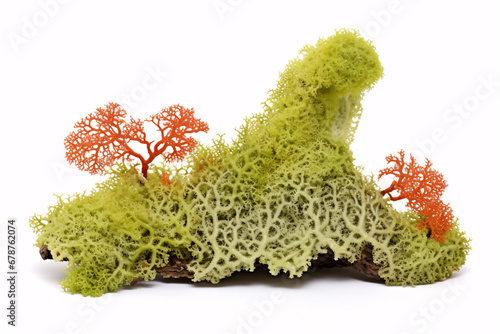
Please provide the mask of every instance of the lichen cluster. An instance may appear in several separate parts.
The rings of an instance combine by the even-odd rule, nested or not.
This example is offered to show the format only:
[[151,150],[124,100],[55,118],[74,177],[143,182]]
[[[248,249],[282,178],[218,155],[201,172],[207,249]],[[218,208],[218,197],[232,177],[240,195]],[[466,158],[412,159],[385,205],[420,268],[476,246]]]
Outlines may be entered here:
[[[356,261],[363,250],[370,249],[375,263],[380,266],[379,275],[388,285],[410,285],[430,283],[447,278],[464,264],[469,247],[467,239],[455,221],[444,244],[428,238],[427,231],[416,228],[422,217],[415,213],[397,211],[381,194],[372,177],[364,176],[355,164],[350,147],[361,112],[361,98],[384,73],[373,46],[355,31],[341,30],[330,38],[320,39],[316,45],[303,47],[298,58],[289,63],[263,107],[263,111],[245,120],[233,142],[227,144],[221,136],[208,146],[199,145],[180,170],[165,166],[151,168],[146,180],[132,165],[119,165],[111,170],[109,179],[96,187],[92,193],[63,198],[44,215],[33,217],[31,222],[38,235],[38,246],[46,245],[57,261],[68,259],[68,277],[61,283],[67,291],[95,296],[112,291],[136,279],[149,280],[156,276],[155,270],[167,264],[170,255],[189,260],[189,270],[194,273],[194,281],[209,281],[215,283],[237,271],[253,271],[257,263],[266,264],[273,276],[285,271],[291,277],[300,277],[318,255],[331,250],[337,259]],[[163,175],[171,175],[167,182],[162,182]]]

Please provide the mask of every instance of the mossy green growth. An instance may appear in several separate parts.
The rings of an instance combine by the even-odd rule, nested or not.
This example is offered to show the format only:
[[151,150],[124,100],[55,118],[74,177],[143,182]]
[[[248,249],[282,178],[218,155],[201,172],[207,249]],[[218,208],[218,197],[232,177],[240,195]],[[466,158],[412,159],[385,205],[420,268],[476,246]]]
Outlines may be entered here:
[[174,254],[179,258],[189,258],[190,236],[189,227],[180,222],[184,220],[176,215],[174,196],[169,193],[169,189],[162,184],[158,173],[153,173],[147,181],[134,169],[119,165],[110,172],[110,178],[96,187],[90,194],[80,194],[66,198],[59,197],[56,205],[50,208],[49,213],[43,216],[33,216],[30,224],[39,234],[37,246],[47,245],[55,261],[68,261],[67,276],[61,283],[65,290],[85,295],[98,296],[106,292],[116,291],[118,287],[131,282],[133,279],[150,280],[156,277],[156,269],[164,266],[168,261],[170,254]]
[[59,202],[47,215],[33,217],[32,224],[39,235],[38,246],[47,245],[56,260],[68,259],[68,277],[62,283],[65,290],[95,296],[110,291],[137,278],[147,280],[155,277],[155,269],[166,265],[171,254],[190,260],[189,268],[194,274],[194,281],[209,281],[215,283],[237,271],[253,271],[257,263],[266,264],[273,275],[286,271],[291,278],[301,276],[319,255],[331,249],[337,258],[355,262],[365,248],[372,251],[374,262],[380,266],[379,275],[390,285],[410,285],[430,283],[447,278],[464,264],[469,249],[468,240],[455,223],[444,244],[428,238],[425,230],[417,230],[416,225],[423,218],[414,213],[399,212],[380,194],[380,190],[371,177],[364,176],[355,164],[350,147],[361,113],[361,97],[383,76],[383,70],[373,46],[355,31],[341,30],[330,38],[320,39],[316,45],[303,47],[298,58],[289,63],[263,107],[263,112],[246,119],[233,143],[228,144],[219,136],[211,146],[199,146],[180,172],[168,171],[175,185],[163,185],[159,177],[166,168],[155,168],[145,180],[132,167],[120,166],[113,170],[109,180],[100,185],[89,195],[79,195]]

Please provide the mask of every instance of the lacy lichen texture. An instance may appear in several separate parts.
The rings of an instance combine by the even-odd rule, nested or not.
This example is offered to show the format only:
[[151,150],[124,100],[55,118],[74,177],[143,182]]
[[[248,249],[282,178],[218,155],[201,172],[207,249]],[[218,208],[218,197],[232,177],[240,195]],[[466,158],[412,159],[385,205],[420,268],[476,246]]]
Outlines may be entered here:
[[360,102],[363,96],[383,75],[383,69],[373,46],[355,31],[341,30],[331,37],[319,40],[316,45],[304,47],[297,58],[289,63],[263,106],[263,111],[248,118],[238,130],[238,137],[230,144],[220,136],[209,146],[198,145],[181,169],[162,165],[151,167],[146,178],[133,165],[119,164],[111,169],[109,179],[89,193],[63,198],[44,215],[33,217],[31,223],[38,235],[37,247],[47,246],[56,261],[68,260],[67,277],[61,284],[67,291],[96,296],[137,280],[153,280],[158,269],[167,265],[170,257],[185,259],[194,281],[208,281],[216,283],[238,271],[252,271],[260,264],[266,265],[273,276],[285,271],[290,277],[300,277],[320,255],[332,251],[336,259],[354,262],[360,258],[362,251],[371,251],[379,276],[389,285],[413,285],[431,283],[447,278],[464,264],[469,248],[468,240],[455,221],[445,235],[446,242],[439,242],[428,236],[429,232],[416,226],[425,218],[415,212],[399,212],[393,208],[389,199],[384,198],[372,177],[364,176],[355,164],[350,147],[362,110]]

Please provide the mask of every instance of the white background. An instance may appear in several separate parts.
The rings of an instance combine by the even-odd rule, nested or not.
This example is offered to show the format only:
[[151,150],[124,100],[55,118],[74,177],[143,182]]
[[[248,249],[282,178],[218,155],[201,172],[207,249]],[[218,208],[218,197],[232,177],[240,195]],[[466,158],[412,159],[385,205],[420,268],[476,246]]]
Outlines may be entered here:
[[[247,0],[153,1],[109,1],[1,0],[0,11],[1,203],[1,271],[6,273],[5,221],[13,216],[18,222],[18,327],[6,326],[7,284],[3,278],[0,285],[0,318],[3,333],[118,333],[259,333],[337,332],[342,333],[499,333],[498,319],[500,294],[498,256],[500,184],[499,174],[500,8],[498,1],[385,1],[251,1]],[[57,283],[64,277],[64,264],[41,260],[33,244],[36,238],[28,226],[29,216],[46,211],[55,201],[53,194],[71,194],[89,189],[103,178],[79,171],[65,162],[63,140],[78,119],[111,101],[123,101],[123,94],[135,95],[127,109],[130,116],[144,118],[176,102],[196,109],[196,115],[210,124],[210,133],[197,138],[207,143],[219,132],[231,138],[244,117],[260,111],[260,105],[286,65],[304,44],[314,44],[319,37],[326,37],[343,27],[357,28],[367,37],[373,40],[385,69],[385,77],[365,96],[363,116],[352,148],[358,165],[365,166],[366,175],[385,167],[384,157],[401,149],[430,158],[450,183],[444,197],[452,206],[463,230],[472,238],[472,250],[463,269],[445,282],[412,288],[390,287],[374,283],[348,270],[332,269],[308,274],[304,279],[291,281],[256,273],[237,274],[215,286],[184,281],[143,282],[97,299],[64,293]],[[156,79],[149,74],[156,71]]]

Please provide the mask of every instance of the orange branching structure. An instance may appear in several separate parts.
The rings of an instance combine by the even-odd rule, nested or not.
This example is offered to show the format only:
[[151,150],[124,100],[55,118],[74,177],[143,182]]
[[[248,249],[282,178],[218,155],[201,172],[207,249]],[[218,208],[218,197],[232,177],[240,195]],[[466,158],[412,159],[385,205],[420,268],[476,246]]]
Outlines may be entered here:
[[[427,217],[417,225],[417,229],[427,228],[431,233],[431,237],[438,241],[445,242],[444,234],[451,228],[454,217],[453,212],[449,204],[444,204],[440,198],[447,186],[447,184],[442,174],[432,168],[432,164],[427,158],[425,166],[420,166],[411,154],[409,163],[405,162],[405,152],[401,150],[398,157],[390,154],[386,159],[387,163],[394,163],[393,166],[381,170],[379,174],[379,179],[385,175],[392,175],[396,177],[389,187],[381,192],[382,195],[388,194],[390,199],[394,201],[404,199],[408,200],[406,206],[411,209]],[[398,195],[393,194],[397,191]]]
[[[129,123],[125,122],[126,112],[118,103],[108,103],[105,108],[97,108],[96,112],[92,113],[75,124],[75,131],[71,132],[65,139],[66,157],[69,162],[76,165],[79,169],[87,171],[93,174],[103,174],[106,168],[113,165],[117,160],[128,161],[136,157],[141,163],[142,167],[141,171],[146,179],[149,165],[157,156],[162,155],[167,162],[181,161],[187,155],[193,151],[197,143],[195,139],[186,135],[201,132],[208,132],[208,124],[194,117],[194,110],[185,108],[179,105],[171,106],[162,110],[156,114],[145,120],[131,118]],[[147,141],[143,122],[151,122],[160,134],[160,139],[156,141]],[[140,153],[131,148],[132,143],[144,145],[146,154]]]
[[182,186],[178,184],[173,183],[172,179],[171,181],[170,178],[170,174],[167,172],[163,172],[160,177],[161,181],[163,185],[177,187],[182,188]]

